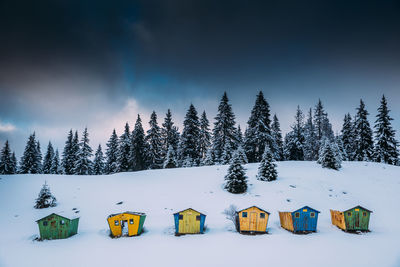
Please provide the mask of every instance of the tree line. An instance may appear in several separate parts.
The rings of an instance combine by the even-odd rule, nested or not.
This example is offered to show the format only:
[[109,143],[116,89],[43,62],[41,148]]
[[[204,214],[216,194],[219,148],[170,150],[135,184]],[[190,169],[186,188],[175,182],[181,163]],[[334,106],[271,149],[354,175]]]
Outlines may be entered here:
[[381,99],[373,129],[371,128],[368,118],[369,114],[362,99],[353,117],[350,113],[345,115],[340,133],[335,135],[321,100],[314,107],[309,109],[306,116],[298,105],[290,132],[283,138],[277,114],[271,115],[270,107],[261,90],[257,95],[244,133],[236,123],[234,114],[226,92],[222,95],[212,129],[205,110],[199,115],[193,104],[189,106],[184,119],[182,133],[174,123],[171,111],[166,112],[163,123],[159,126],[157,114],[153,111],[150,118],[148,132],[144,131],[140,115],[138,114],[133,130],[127,122],[123,132],[119,137],[114,129],[106,145],[105,154],[100,144],[94,152],[89,144],[90,138],[86,127],[80,139],[77,131],[70,130],[60,159],[59,151],[49,142],[43,159],[39,142],[34,133],[29,136],[23,155],[18,164],[7,140],[1,151],[0,160],[0,174],[28,173],[92,175],[108,174],[153,169],[200,166],[231,163],[234,154],[239,154],[242,161],[253,163],[262,161],[266,147],[276,161],[289,160],[328,162],[333,166],[340,165],[340,161],[371,161],[399,165],[398,142],[395,137],[395,132],[385,96]]

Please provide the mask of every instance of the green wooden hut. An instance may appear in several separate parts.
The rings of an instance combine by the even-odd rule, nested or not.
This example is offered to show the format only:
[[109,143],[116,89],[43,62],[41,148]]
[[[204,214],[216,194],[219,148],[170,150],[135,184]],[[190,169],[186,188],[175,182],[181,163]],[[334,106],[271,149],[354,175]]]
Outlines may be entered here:
[[62,239],[67,238],[76,234],[77,234],[78,229],[79,217],[71,216],[73,217],[68,218],[55,213],[50,214],[36,221],[39,227],[40,237],[41,240],[48,239]]
[[341,229],[348,232],[355,231],[369,231],[369,223],[371,211],[361,206],[357,206],[350,209],[343,211],[331,210],[331,217],[332,223]]

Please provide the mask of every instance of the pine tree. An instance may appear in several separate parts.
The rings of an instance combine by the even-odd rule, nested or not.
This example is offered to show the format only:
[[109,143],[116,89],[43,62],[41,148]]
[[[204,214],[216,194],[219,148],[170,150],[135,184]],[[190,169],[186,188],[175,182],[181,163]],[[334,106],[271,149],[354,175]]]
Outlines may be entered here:
[[288,133],[285,137],[285,145],[284,149],[285,157],[288,160],[304,160],[304,123],[303,121],[304,117],[302,111],[301,111],[299,106],[298,105],[295,118],[295,122],[292,126],[292,131]]
[[63,173],[69,175],[73,174],[75,165],[75,157],[73,149],[73,134],[72,129],[71,129],[68,134],[67,140],[66,140],[62,156],[62,161]]
[[132,133],[132,140],[131,159],[133,163],[133,170],[136,171],[147,169],[148,164],[147,163],[147,156],[148,146],[146,142],[145,141],[145,134],[142,125],[140,116],[138,115],[133,132]]
[[91,175],[92,173],[93,162],[89,159],[93,156],[92,151],[93,151],[89,144],[89,135],[86,127],[83,133],[81,141],[79,144],[79,148],[75,165],[74,173],[78,175]]
[[100,175],[104,174],[105,163],[104,162],[104,158],[101,145],[99,143],[99,145],[96,151],[95,156],[93,163],[93,174],[96,175]]
[[110,138],[106,145],[107,145],[106,153],[106,157],[105,172],[107,174],[117,173],[119,168],[118,163],[118,137],[116,133],[115,129],[114,129]]
[[374,160],[377,162],[381,162],[394,165],[398,164],[399,158],[398,146],[398,142],[395,138],[395,131],[392,127],[391,123],[392,119],[389,114],[390,111],[387,106],[387,102],[385,96],[383,95],[380,103],[382,103],[378,109],[378,113],[374,128],[375,128],[375,137]]
[[130,157],[131,147],[131,137],[130,128],[128,123],[126,123],[125,126],[124,133],[120,136],[119,140],[118,155],[118,160],[119,172],[123,172],[132,171],[133,169],[133,165]]
[[175,155],[175,151],[172,146],[173,145],[170,145],[168,150],[166,158],[163,165],[163,168],[176,168],[177,166],[177,164]]
[[148,144],[149,148],[148,153],[149,167],[152,169],[159,169],[163,167],[163,159],[161,154],[162,152],[161,131],[159,126],[158,125],[157,120],[157,116],[155,111],[153,111],[149,122],[150,128],[147,132],[146,140]]
[[51,174],[52,165],[54,154],[54,150],[52,145],[50,141],[47,148],[47,151],[44,158],[43,162],[43,166],[42,170],[44,174]]
[[73,166],[73,172],[75,175],[76,164],[79,158],[78,154],[80,153],[80,149],[78,133],[76,130],[72,141],[72,150]]
[[[259,162],[262,158],[265,146],[267,145],[271,147],[273,146],[273,137],[272,139],[270,124],[271,124],[270,115],[270,110],[269,105],[265,99],[261,90],[257,96],[255,104],[251,112],[251,115],[248,121],[248,126],[245,133],[245,149],[249,162]],[[275,153],[275,151],[272,152]]]
[[235,126],[235,116],[232,110],[231,104],[229,104],[229,100],[225,91],[219,105],[218,109],[218,113],[215,120],[213,131],[213,151],[216,161],[221,162],[224,153],[226,154],[224,150],[227,148],[232,148],[233,151],[231,153],[236,149],[237,142],[236,138],[237,134]]
[[58,149],[56,149],[56,150],[53,157],[51,167],[51,174],[61,174],[62,172],[60,164],[60,161]]
[[36,163],[38,167],[38,172],[36,173],[42,173],[42,167],[43,169],[42,162],[43,158],[42,156],[40,143],[38,140],[36,143],[36,157],[37,163]]
[[12,156],[8,140],[6,140],[5,144],[2,150],[1,149],[0,160],[0,174],[14,174],[15,172],[14,168],[13,167]]
[[338,156],[339,156],[341,161],[348,161],[349,159],[346,150],[344,148],[343,142],[341,136],[337,136],[336,135],[334,144],[335,146],[336,151],[337,149]]
[[36,203],[34,207],[37,209],[41,209],[50,207],[54,207],[57,205],[56,198],[51,194],[49,186],[48,187],[47,182],[45,182],[45,183],[40,191],[40,192],[37,199],[36,198]]
[[40,168],[38,154],[39,156],[37,149],[37,143],[35,139],[35,133],[33,133],[33,134],[29,136],[23,155],[21,159],[20,173],[25,174],[30,174],[28,173],[35,174],[40,173]]
[[304,146],[304,159],[309,161],[316,160],[318,156],[318,152],[317,147],[318,149],[317,143],[317,139],[314,124],[313,125],[312,109],[310,108],[305,126],[304,127],[304,135],[305,139]]
[[248,162],[248,160],[245,152],[242,146],[240,145],[239,145],[236,151],[236,153],[237,153],[240,160],[241,164],[247,164]]
[[189,162],[195,166],[197,166],[200,162],[200,150],[198,141],[200,137],[200,124],[195,107],[191,104],[187,112],[183,123],[184,127],[182,133],[178,151],[180,164],[181,165],[185,162],[186,166]]
[[317,162],[320,163],[323,168],[327,168],[331,169],[338,170],[341,168],[341,161],[340,157],[333,146],[331,142],[328,138],[324,138],[323,141],[323,145],[321,146],[319,158]]
[[200,157],[201,161],[203,161],[209,148],[211,147],[211,134],[209,126],[210,126],[209,121],[207,118],[206,112],[204,110],[203,112],[200,121],[200,130],[199,143]]
[[206,155],[203,161],[202,162],[202,166],[209,166],[214,165],[214,159],[213,152],[212,148],[209,148],[207,151]]
[[244,146],[244,142],[243,135],[240,125],[238,125],[237,130],[237,136],[236,138],[237,142],[237,146],[242,146],[242,147]]
[[279,161],[285,160],[284,159],[283,142],[281,130],[279,121],[276,115],[276,113],[273,118],[273,121],[271,125],[271,128],[273,143],[276,147],[276,148],[273,154],[274,158],[275,159]]
[[272,181],[276,180],[278,175],[277,170],[276,171],[277,166],[275,162],[271,151],[267,145],[264,150],[263,157],[258,169],[257,180],[264,181]]
[[373,150],[373,142],[372,131],[367,117],[369,114],[365,107],[364,101],[360,100],[360,105],[357,109],[357,113],[355,121],[355,160],[360,161],[368,161],[372,160]]
[[345,160],[350,160],[350,161],[354,160],[355,156],[355,134],[354,123],[353,123],[351,115],[349,113],[345,115],[343,122],[343,124],[340,138],[343,145],[343,148],[345,152],[346,156]]
[[11,158],[11,170],[13,174],[17,174],[18,172],[17,159],[15,155],[15,152],[13,152]]
[[222,155],[219,161],[220,164],[229,164],[235,151],[232,144],[230,142],[226,142],[224,148]]
[[172,115],[170,109],[167,110],[166,116],[162,125],[161,131],[162,149],[162,157],[165,158],[168,152],[169,146],[171,145],[176,154],[176,152],[178,148],[180,135],[178,129],[174,124],[172,120]]
[[226,182],[224,187],[228,192],[236,194],[243,193],[247,192],[247,178],[245,174],[245,170],[241,163],[241,159],[239,157],[238,153],[235,153],[232,159],[230,166],[229,166],[227,175],[225,177]]
[[320,99],[319,99],[314,111],[314,123],[316,138],[316,150],[314,151],[319,151],[319,149],[324,138],[325,137],[330,139],[332,142],[334,138],[334,134],[330,123],[328,118],[328,114],[325,112],[324,108]]

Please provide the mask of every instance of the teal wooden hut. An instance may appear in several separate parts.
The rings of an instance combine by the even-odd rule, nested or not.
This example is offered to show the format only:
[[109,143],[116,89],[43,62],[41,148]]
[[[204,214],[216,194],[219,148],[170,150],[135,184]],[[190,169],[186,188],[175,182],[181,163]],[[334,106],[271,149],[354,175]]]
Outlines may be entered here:
[[78,229],[79,217],[75,217],[73,216],[69,218],[55,213],[46,216],[36,221],[38,225],[40,234],[40,240],[49,239],[62,239],[67,238],[76,234],[77,234]]

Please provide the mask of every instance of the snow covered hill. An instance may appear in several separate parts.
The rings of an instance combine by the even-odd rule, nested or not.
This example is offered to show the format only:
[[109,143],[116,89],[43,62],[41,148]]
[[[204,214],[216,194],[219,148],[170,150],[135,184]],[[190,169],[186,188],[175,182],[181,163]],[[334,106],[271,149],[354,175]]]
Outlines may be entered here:
[[[278,162],[279,179],[275,182],[260,182],[255,179],[258,164],[246,164],[250,185],[249,192],[243,195],[234,195],[222,190],[223,179],[228,166],[218,166],[178,169],[156,170],[101,176],[15,175],[11,176],[2,175],[0,181],[0,267],[51,266],[241,266],[245,265],[274,266],[400,266],[400,215],[399,211],[400,197],[400,168],[382,164],[359,162],[344,162],[343,167],[339,172],[322,168],[314,162]],[[241,235],[234,231],[234,226],[222,213],[231,203],[242,209],[254,204],[271,212],[268,235],[251,236]],[[69,213],[76,207],[80,212],[79,234],[68,239],[39,242],[32,240],[39,235],[36,220],[54,211]],[[372,232],[359,235],[346,233],[331,225],[329,209],[347,209],[359,204],[372,210],[370,225]],[[306,235],[295,235],[279,227],[278,211],[292,210],[308,205],[320,211],[317,233]],[[145,233],[138,237],[110,239],[106,218],[109,214],[127,210],[146,212]],[[207,214],[206,222],[206,234],[174,237],[172,213],[189,207]],[[58,200],[58,207],[41,210],[33,209],[34,201],[45,179]],[[122,201],[121,205],[115,204]]]

